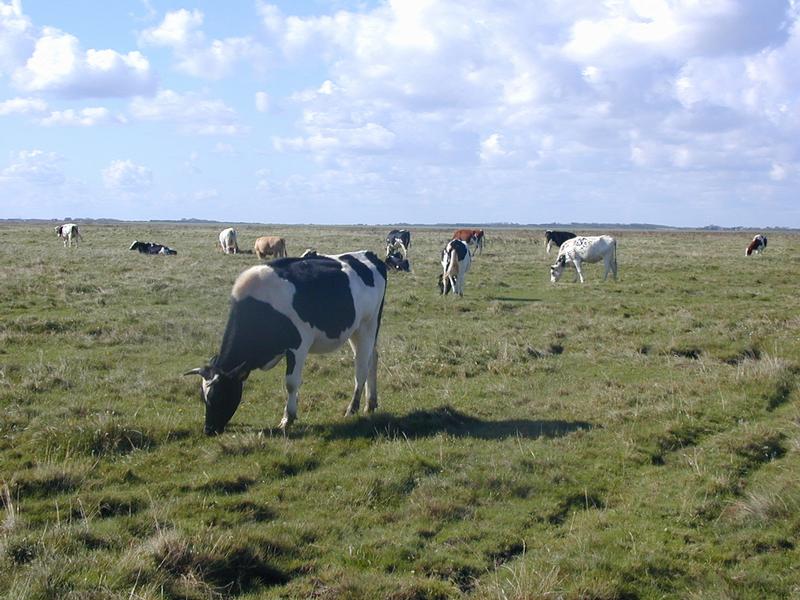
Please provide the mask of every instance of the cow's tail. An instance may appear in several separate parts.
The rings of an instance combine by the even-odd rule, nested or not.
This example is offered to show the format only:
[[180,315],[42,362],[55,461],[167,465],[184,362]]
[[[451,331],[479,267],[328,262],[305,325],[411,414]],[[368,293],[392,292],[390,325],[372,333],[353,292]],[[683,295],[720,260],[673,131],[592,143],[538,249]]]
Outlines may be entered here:
[[450,248],[448,264],[447,275],[453,277],[457,277],[459,268],[459,261],[457,252],[455,246],[451,246]]
[[618,275],[617,250],[617,243],[616,239],[614,239],[613,244],[613,262],[614,278],[616,282]]

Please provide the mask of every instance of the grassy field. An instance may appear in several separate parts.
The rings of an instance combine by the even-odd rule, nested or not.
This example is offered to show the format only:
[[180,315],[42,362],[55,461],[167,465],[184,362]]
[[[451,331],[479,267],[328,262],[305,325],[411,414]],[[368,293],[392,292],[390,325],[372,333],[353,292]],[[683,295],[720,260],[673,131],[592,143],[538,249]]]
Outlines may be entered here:
[[[587,284],[550,283],[540,230],[487,230],[487,249],[473,261],[463,299],[437,296],[436,277],[447,230],[414,230],[411,274],[391,273],[380,340],[379,409],[373,416],[344,419],[353,377],[350,349],[309,358],[300,395],[299,419],[286,437],[277,428],[284,405],[283,367],[250,375],[240,408],[223,436],[205,438],[198,378],[180,376],[218,351],[235,275],[257,261],[253,255],[224,256],[213,247],[219,227],[137,224],[85,227],[82,247],[64,250],[49,227],[5,224],[0,231],[0,596],[16,599],[297,598],[494,599],[800,598],[800,235],[772,233],[765,255],[746,258],[743,252],[753,233],[617,232],[620,281],[601,283],[601,265],[587,266]],[[365,248],[380,252],[386,228],[237,227],[243,248],[261,234],[284,234],[291,256],[310,246],[329,253]],[[159,241],[179,250],[177,257],[145,256],[126,250],[133,239]]]

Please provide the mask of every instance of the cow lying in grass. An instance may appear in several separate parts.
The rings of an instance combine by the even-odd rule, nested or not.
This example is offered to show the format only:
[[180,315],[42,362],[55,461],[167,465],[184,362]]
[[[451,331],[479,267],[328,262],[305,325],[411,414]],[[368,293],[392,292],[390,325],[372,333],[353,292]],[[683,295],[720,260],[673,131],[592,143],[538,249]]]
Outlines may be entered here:
[[161,244],[150,242],[141,242],[137,240],[132,243],[129,250],[138,250],[139,253],[153,255],[176,255],[177,251]]
[[202,376],[201,397],[205,405],[205,434],[210,435],[222,433],[241,401],[243,384],[253,369],[268,370],[286,358],[285,382],[287,399],[280,427],[287,428],[297,418],[297,399],[304,364],[309,353],[330,353],[348,341],[354,353],[355,371],[355,390],[345,413],[350,416],[358,411],[362,390],[366,387],[367,401],[365,412],[377,408],[377,339],[381,318],[387,278],[386,266],[371,252],[362,251],[332,256],[315,254],[302,258],[282,258],[265,265],[252,267],[241,273],[234,283],[230,311],[219,354],[208,365],[187,372]]
[[603,260],[605,269],[603,279],[605,281],[609,272],[612,272],[614,279],[617,278],[616,242],[614,238],[606,235],[589,237],[580,236],[566,240],[560,247],[556,263],[550,267],[550,275],[552,284],[558,282],[561,277],[566,266],[570,264],[574,265],[576,272],[575,280],[580,279],[581,283],[585,283],[581,266],[584,262],[589,263],[595,263]]

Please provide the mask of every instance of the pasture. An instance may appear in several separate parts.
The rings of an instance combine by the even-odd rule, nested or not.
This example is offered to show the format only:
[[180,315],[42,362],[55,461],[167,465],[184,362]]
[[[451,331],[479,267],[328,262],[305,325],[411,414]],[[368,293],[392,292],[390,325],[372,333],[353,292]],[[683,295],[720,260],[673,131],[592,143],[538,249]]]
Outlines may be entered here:
[[[81,226],[84,244],[66,250],[48,225],[1,225],[0,275],[0,596],[17,599],[298,598],[495,599],[800,598],[800,235],[771,232],[764,256],[743,256],[753,233],[608,231],[618,239],[619,281],[601,282],[602,265],[586,265],[587,284],[571,284],[572,273],[551,286],[541,230],[487,230],[484,253],[473,260],[462,299],[437,295],[440,252],[451,230],[413,228],[410,274],[390,273],[379,348],[379,409],[373,416],[342,417],[353,388],[350,350],[308,358],[296,422],[285,437],[277,428],[285,401],[282,364],[268,372],[254,371],[225,435],[205,437],[198,379],[180,375],[216,354],[227,317],[230,288],[238,272],[259,261],[252,255],[224,255],[213,246],[223,226],[132,224]],[[243,250],[259,235],[284,235],[291,257],[311,246],[326,254],[368,248],[382,255],[387,228],[275,227],[237,226]],[[133,239],[160,242],[178,250],[178,256],[145,256],[127,250]]]

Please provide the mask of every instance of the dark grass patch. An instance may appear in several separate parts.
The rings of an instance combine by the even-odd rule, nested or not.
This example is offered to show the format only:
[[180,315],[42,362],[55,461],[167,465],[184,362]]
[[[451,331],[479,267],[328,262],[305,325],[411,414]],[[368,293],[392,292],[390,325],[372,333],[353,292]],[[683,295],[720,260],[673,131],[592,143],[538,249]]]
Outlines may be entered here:
[[176,534],[165,533],[158,536],[152,545],[152,564],[159,571],[163,571],[177,579],[195,579],[215,588],[224,595],[234,595],[249,591],[259,586],[270,586],[286,584],[289,580],[288,574],[272,564],[271,555],[283,551],[280,547],[269,543],[249,544],[226,540],[201,539],[189,541]]
[[239,513],[245,520],[256,522],[265,522],[273,520],[277,515],[276,511],[265,505],[254,501],[244,500],[239,502],[233,503],[228,506],[229,510]]
[[291,454],[275,459],[263,469],[266,476],[281,477],[292,477],[303,473],[312,471],[319,467],[319,463],[316,459],[309,457],[304,457]]
[[132,516],[148,506],[144,499],[136,496],[107,496],[100,498],[97,502],[97,513],[100,518],[110,518],[120,516]]
[[23,536],[8,536],[3,546],[6,555],[14,565],[24,565],[31,562],[44,551],[44,545],[41,538],[28,534]]
[[457,587],[461,592],[466,594],[474,589],[479,578],[485,571],[485,566],[479,562],[468,558],[451,554],[446,556],[438,556],[418,561],[417,568],[420,572],[429,577],[434,577],[450,583]]
[[738,469],[738,474],[744,475],[766,463],[782,457],[786,454],[786,449],[783,445],[786,436],[782,432],[770,431],[756,431],[750,433],[742,439],[737,439],[729,445],[730,450],[741,460]]
[[771,411],[788,402],[797,385],[796,381],[797,373],[794,369],[782,369],[776,377],[769,381],[762,393],[768,411]]
[[559,525],[563,524],[568,516],[574,512],[581,510],[598,509],[605,509],[605,504],[601,497],[592,493],[585,492],[581,494],[576,494],[569,496],[562,501],[556,511],[552,513],[547,517],[547,521],[553,525]]
[[79,486],[83,477],[74,472],[56,467],[52,467],[23,473],[13,478],[10,485],[11,495],[24,498],[28,496],[45,497],[71,491]]
[[226,494],[238,494],[247,491],[257,481],[253,478],[248,476],[240,475],[232,478],[218,478],[212,479],[196,488],[201,491]]
[[667,454],[683,448],[696,445],[701,437],[708,433],[708,429],[704,426],[697,424],[678,424],[670,428],[656,439],[656,451],[651,454],[651,462],[655,465],[663,465]]
[[669,348],[668,354],[673,356],[691,359],[696,360],[700,358],[703,353],[701,349],[697,347],[691,346],[681,346],[677,347]]
[[762,355],[761,351],[756,347],[747,347],[728,354],[720,355],[720,360],[725,363],[732,366],[736,366],[746,360],[759,360]]

